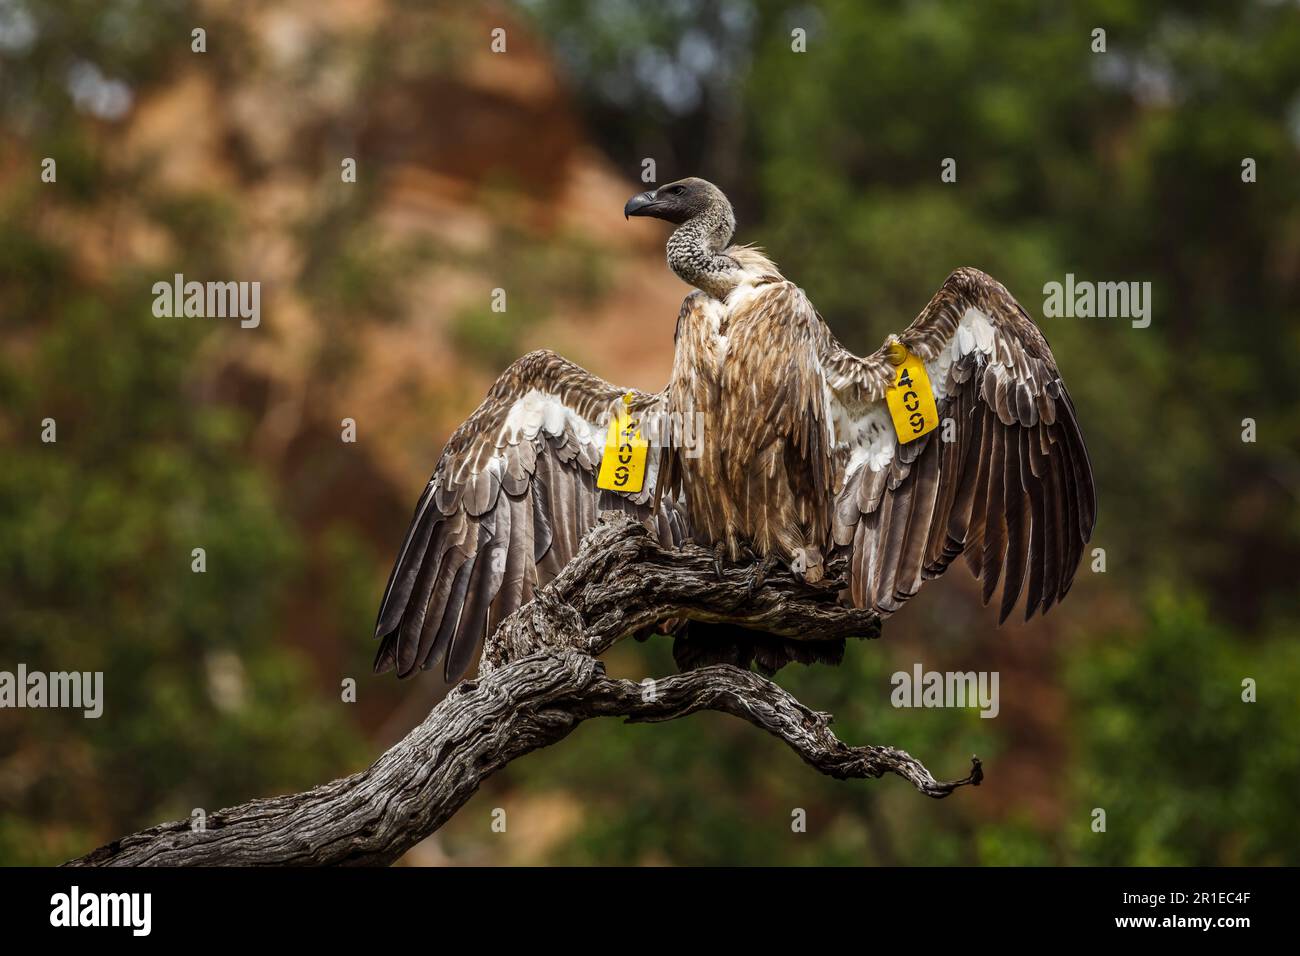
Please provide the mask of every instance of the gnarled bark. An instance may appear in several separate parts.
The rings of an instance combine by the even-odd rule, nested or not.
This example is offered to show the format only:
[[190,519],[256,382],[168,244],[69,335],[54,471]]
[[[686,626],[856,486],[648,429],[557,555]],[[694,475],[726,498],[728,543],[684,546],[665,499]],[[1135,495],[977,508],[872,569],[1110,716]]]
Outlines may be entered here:
[[939,798],[983,778],[978,759],[966,779],[939,783],[915,757],[889,746],[850,747],[829,731],[831,716],[812,711],[775,683],[749,671],[722,664],[643,682],[610,679],[595,656],[629,635],[644,633],[670,617],[735,622],[797,639],[879,635],[879,621],[872,613],[838,606],[833,588],[808,588],[787,575],[773,575],[751,596],[746,571],[730,570],[718,580],[710,552],[694,546],[667,551],[627,516],[609,513],[587,537],[575,559],[527,605],[504,621],[486,645],[479,678],[457,685],[416,728],[363,771],[301,793],[256,800],[209,815],[203,830],[192,830],[187,820],[163,824],[107,844],[68,865],[386,865],[436,830],[470,798],[483,780],[519,756],[559,741],[586,718],[620,716],[632,721],[664,721],[708,709],[739,717],[783,740],[812,768],[841,779],[899,775],[927,796]]

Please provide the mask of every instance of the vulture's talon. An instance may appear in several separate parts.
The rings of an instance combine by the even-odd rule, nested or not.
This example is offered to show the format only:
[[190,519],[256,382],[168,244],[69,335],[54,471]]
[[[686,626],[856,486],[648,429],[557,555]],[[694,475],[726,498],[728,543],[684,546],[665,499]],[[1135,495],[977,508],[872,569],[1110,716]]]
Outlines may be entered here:
[[774,555],[769,554],[756,561],[748,583],[748,594],[752,598],[766,581],[769,573],[774,569],[778,562]]

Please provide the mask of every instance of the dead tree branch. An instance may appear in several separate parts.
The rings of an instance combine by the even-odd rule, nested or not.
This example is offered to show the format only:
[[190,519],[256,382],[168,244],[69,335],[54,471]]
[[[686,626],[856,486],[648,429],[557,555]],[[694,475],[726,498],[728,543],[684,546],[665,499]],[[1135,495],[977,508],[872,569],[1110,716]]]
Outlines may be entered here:
[[706,709],[723,712],[743,719],[783,740],[811,767],[842,780],[896,774],[936,799],[983,778],[978,759],[965,779],[939,783],[917,759],[891,746],[848,747],[830,731],[831,715],[814,712],[772,681],[736,667],[713,666],[640,683],[608,678],[597,655],[628,635],[644,633],[670,617],[735,622],[791,637],[879,636],[879,621],[871,613],[837,606],[834,588],[812,589],[785,575],[774,575],[751,597],[745,571],[729,571],[718,581],[710,552],[690,545],[678,551],[662,549],[644,529],[623,515],[607,514],[587,537],[574,561],[527,605],[502,623],[486,648],[478,679],[457,685],[415,729],[363,771],[301,793],[256,800],[208,815],[204,830],[192,830],[188,821],[167,823],[111,842],[68,865],[386,865],[443,825],[474,794],[483,780],[520,756],[559,741],[586,718],[620,716],[636,722],[667,721]]

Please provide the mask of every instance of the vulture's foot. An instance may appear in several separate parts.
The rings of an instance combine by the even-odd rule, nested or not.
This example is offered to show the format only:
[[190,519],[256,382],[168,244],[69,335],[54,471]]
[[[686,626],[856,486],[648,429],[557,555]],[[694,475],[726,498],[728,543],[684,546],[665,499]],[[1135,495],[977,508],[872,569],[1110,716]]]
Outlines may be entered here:
[[715,545],[713,553],[713,567],[718,581],[723,582],[727,565],[740,570],[748,565],[749,575],[746,587],[746,598],[752,598],[766,581],[769,575],[781,562],[775,554],[758,555],[750,544],[744,543],[740,545],[746,560],[733,562],[728,559],[729,549],[725,542],[720,542]]
[[779,564],[778,558],[773,553],[761,557],[755,554],[747,545],[745,549],[747,555],[753,562],[752,568],[747,586],[747,593],[750,598],[762,587],[771,571]]

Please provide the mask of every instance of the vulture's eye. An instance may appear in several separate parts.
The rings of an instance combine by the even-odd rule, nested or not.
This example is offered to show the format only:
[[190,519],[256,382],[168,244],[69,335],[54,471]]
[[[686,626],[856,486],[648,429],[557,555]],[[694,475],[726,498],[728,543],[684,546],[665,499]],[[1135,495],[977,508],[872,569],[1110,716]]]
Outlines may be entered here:
[[666,191],[671,195],[681,195],[684,191],[684,187],[680,186],[672,186]]

